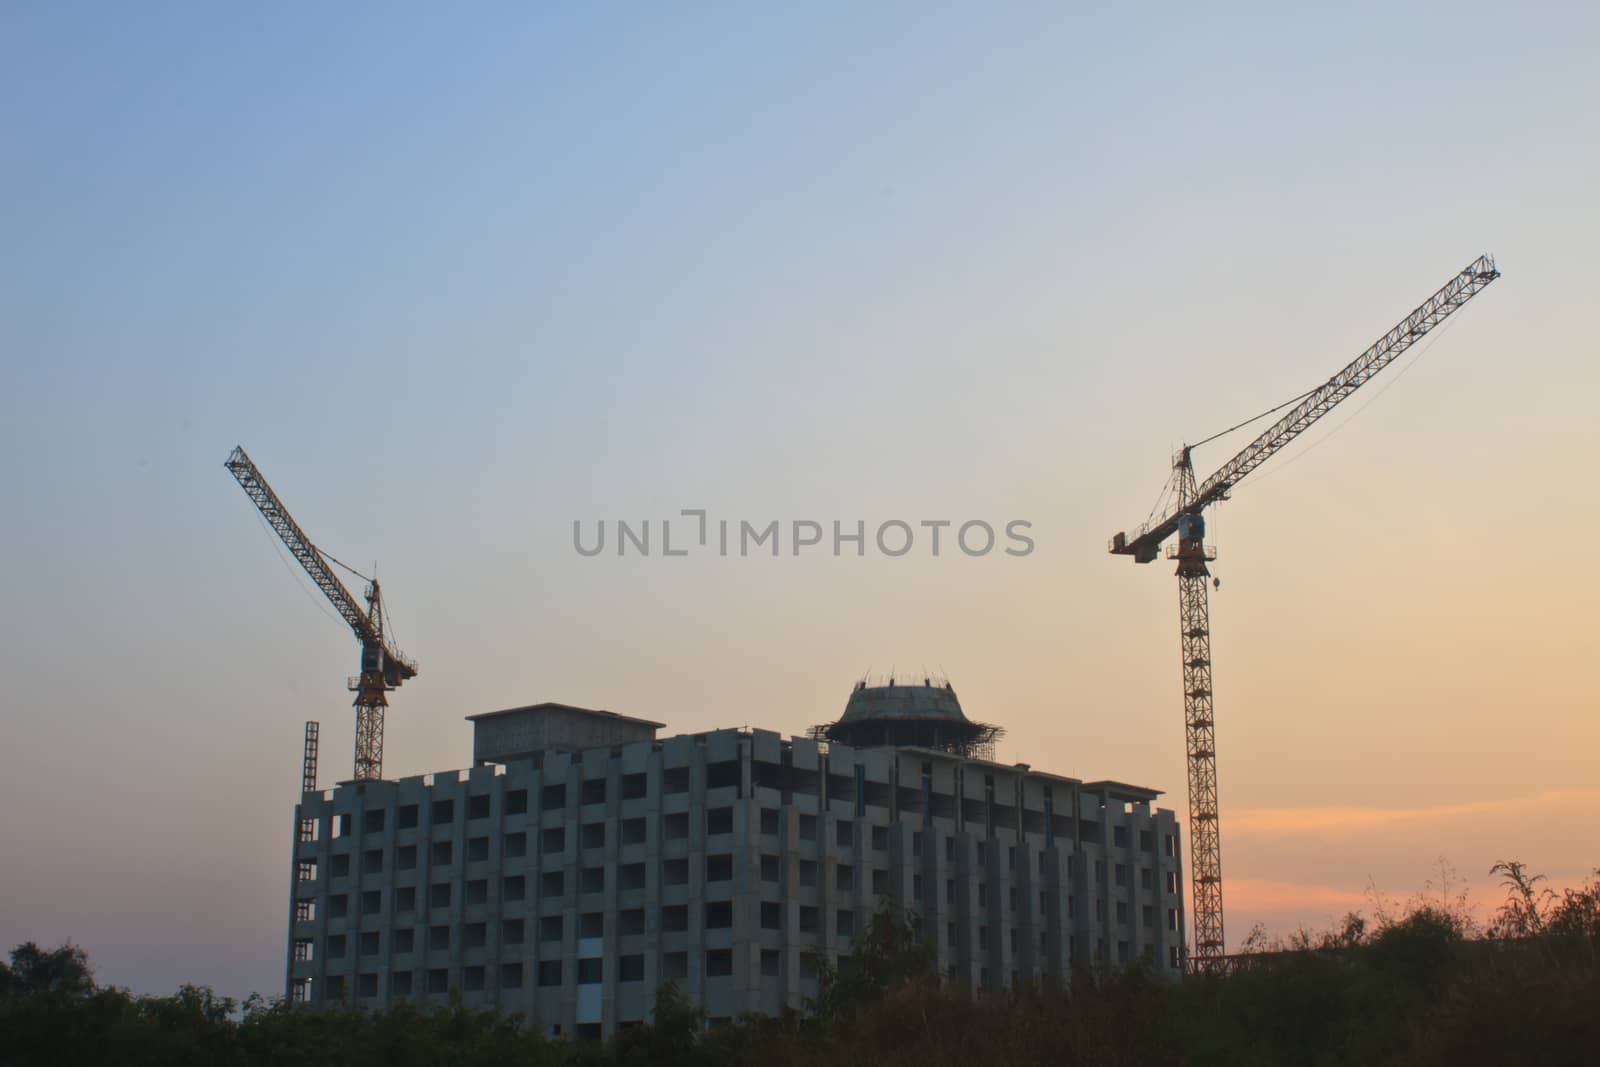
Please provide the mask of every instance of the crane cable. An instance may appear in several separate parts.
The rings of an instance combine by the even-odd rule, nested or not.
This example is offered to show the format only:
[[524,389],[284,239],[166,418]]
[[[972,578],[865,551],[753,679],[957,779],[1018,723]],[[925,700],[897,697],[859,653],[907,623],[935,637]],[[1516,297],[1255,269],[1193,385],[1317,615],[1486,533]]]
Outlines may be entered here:
[[1277,412],[1310,396],[1323,386],[1319,385],[1305,392],[1268,410],[1226,429],[1213,434],[1187,447],[1191,449],[1199,447]]

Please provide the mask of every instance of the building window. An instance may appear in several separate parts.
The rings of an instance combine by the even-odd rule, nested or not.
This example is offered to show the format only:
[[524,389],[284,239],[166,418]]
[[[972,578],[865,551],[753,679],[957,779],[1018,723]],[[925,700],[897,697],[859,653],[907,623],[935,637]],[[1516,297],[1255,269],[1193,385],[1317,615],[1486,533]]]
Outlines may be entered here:
[[563,852],[565,845],[565,834],[563,828],[548,828],[543,831],[542,840],[542,848],[545,853]]
[[761,976],[769,978],[775,978],[780,976],[781,964],[781,951],[777,950],[763,949],[760,954],[760,964]]
[[487,887],[488,883],[486,879],[476,879],[466,882],[466,904],[471,905],[481,905],[487,902]]
[[1115,826],[1113,829],[1113,847],[1124,848],[1127,846],[1127,829],[1123,826]]
[[601,822],[583,824],[582,831],[582,847],[586,849],[601,849],[605,847],[606,837],[606,824]]
[[443,994],[448,992],[448,970],[443,968],[435,968],[427,971],[427,991],[431,994]]
[[298,962],[309,961],[313,959],[313,943],[311,939],[304,938],[293,941],[293,959]]
[[470,992],[482,991],[485,984],[485,967],[481,965],[466,966],[463,971],[463,989]]
[[489,839],[485,835],[467,840],[467,862],[483,862],[489,860]]
[[762,929],[773,930],[781,930],[781,915],[782,907],[779,902],[769,901],[761,901],[760,906],[760,924]]
[[623,845],[636,844],[644,844],[647,840],[647,821],[643,816],[623,820],[622,827],[622,841]]
[[1128,867],[1124,864],[1116,864],[1114,868],[1114,877],[1115,885],[1119,887],[1126,887],[1128,883]]
[[644,978],[644,956],[640,954],[632,954],[618,957],[618,982],[642,982]]
[[365,811],[363,823],[365,833],[382,833],[385,827],[386,813],[383,809],[373,809]]
[[527,837],[526,832],[520,832],[509,833],[504,836],[503,853],[504,857],[512,859],[525,857],[527,849]]
[[482,948],[486,946],[487,938],[487,924],[483,922],[468,923],[464,928],[464,947],[468,949]]
[[528,792],[525,788],[508,791],[505,795],[505,812],[509,815],[522,815],[528,812]]
[[815,887],[817,883],[817,874],[818,866],[815,861],[807,860],[801,860],[799,864],[799,883],[801,887]]
[[345,918],[348,913],[348,896],[344,894],[329,896],[328,902],[330,918]]
[[414,829],[419,825],[418,804],[408,804],[397,808],[397,825],[399,829]]
[[711,882],[717,882],[730,881],[733,876],[733,858],[731,854],[718,854],[706,856],[706,881]]
[[688,929],[688,905],[664,905],[661,910],[661,926],[663,931],[670,932],[684,931]]
[[539,934],[541,942],[559,942],[563,939],[564,927],[564,920],[562,915],[541,916],[539,930]]
[[644,863],[624,864],[619,870],[619,889],[626,891],[635,891],[645,889],[647,884],[647,869]]
[[391,943],[395,954],[411,954],[414,950],[415,932],[413,928],[405,927],[394,931]]
[[877,851],[887,851],[889,842],[889,833],[887,827],[874,825],[871,829],[871,847]]
[[762,808],[760,812],[760,833],[764,835],[777,836],[780,831],[780,819],[778,810]]
[[364,973],[357,976],[357,996],[363,998],[375,998],[378,993],[378,976],[374,973]]
[[454,809],[453,800],[448,799],[434,801],[432,807],[432,823],[436,825],[447,824],[453,822],[454,816]]
[[315,881],[317,877],[317,865],[314,861],[306,860],[302,860],[297,863],[297,880],[303,882]]
[[686,951],[663,952],[661,959],[662,963],[662,977],[664,981],[670,981],[686,979],[688,975],[688,955]]
[[733,812],[731,807],[721,807],[723,808],[708,809],[706,813],[706,833],[710,835],[727,834],[733,831]]
[[672,794],[687,792],[689,788],[689,767],[677,767],[665,769],[663,775],[663,793]]
[[309,1001],[311,989],[311,978],[297,978],[292,981],[290,989],[290,999],[292,1003],[305,1003]]
[[875,867],[872,871],[872,892],[877,895],[886,895],[888,892],[888,870]]
[[449,950],[450,934],[450,928],[446,925],[434,925],[429,928],[428,947],[430,951],[445,951]]
[[688,837],[689,831],[688,813],[667,813],[663,818],[662,823],[663,836],[669,840],[676,840]]
[[845,893],[853,892],[854,887],[853,866],[841,864],[836,867],[836,888],[838,892]]
[[415,869],[417,862],[417,847],[413,845],[405,845],[398,847],[396,855],[396,867],[400,870],[410,870]]
[[491,798],[488,794],[469,795],[467,814],[469,820],[487,819],[490,815],[491,809]]
[[336,1001],[344,999],[344,977],[340,975],[327,976],[326,982],[327,992],[327,999]]
[[846,848],[853,846],[854,840],[854,823],[846,820],[841,820],[835,823],[836,837],[837,847]]
[[316,905],[314,900],[302,898],[296,901],[295,917],[297,922],[310,922],[315,920]]
[[600,984],[603,980],[603,958],[599,957],[582,958],[577,961],[577,984],[582,985]]
[[382,911],[382,890],[367,890],[361,894],[361,914],[366,915],[375,915]]
[[732,904],[728,901],[714,901],[705,903],[705,925],[707,929],[723,929],[732,927]]
[[336,878],[349,876],[350,867],[350,856],[346,853],[340,853],[332,856],[330,861],[331,875]]
[[619,934],[626,936],[643,934],[645,930],[645,913],[643,908],[635,908],[619,911],[618,916]]
[[430,886],[430,907],[437,908],[446,908],[450,906],[452,895],[452,887],[450,883],[435,883]]
[[412,992],[412,971],[396,971],[391,976],[390,988],[393,994],[401,997],[410,996]]
[[607,792],[607,784],[604,778],[584,780],[581,785],[581,796],[580,803],[584,805],[592,805],[605,803]]
[[604,937],[605,931],[605,913],[597,911],[582,913],[579,919],[580,924],[579,935],[580,939],[592,939]]
[[451,841],[437,841],[432,843],[431,850],[431,864],[435,866],[447,866],[453,861],[453,845]]
[[376,931],[361,932],[358,946],[360,955],[366,956],[375,955],[380,952],[380,933]]
[[729,976],[733,973],[732,953],[731,949],[708,950],[705,955],[706,976],[711,977],[722,977]]
[[663,864],[663,880],[666,885],[673,886],[687,884],[689,877],[688,862],[686,858],[668,859]]
[[803,841],[815,841],[817,837],[817,817],[813,815],[801,814],[798,821],[799,838]]
[[584,893],[599,893],[605,890],[605,867],[590,867],[582,870],[580,891]]
[[1116,905],[1116,920],[1119,925],[1127,925],[1129,921],[1129,907],[1127,903],[1119,901]]
[[624,800],[635,799],[641,799],[647,796],[648,790],[647,774],[643,772],[622,775],[622,796]]
[[1175,932],[1178,930],[1178,910],[1169,908],[1167,911],[1167,930]]
[[538,986],[543,987],[554,987],[562,985],[562,962],[558,960],[545,960],[538,963]]
[[1166,891],[1170,894],[1176,894],[1178,891],[1178,877],[1177,872],[1170,871],[1166,873]]
[[525,924],[523,919],[507,919],[502,921],[501,928],[501,939],[503,944],[510,945],[520,945],[524,943],[525,935]]
[[778,882],[780,878],[780,857],[773,855],[762,854],[760,861],[760,870],[761,880],[767,882]]
[[541,896],[548,899],[561,898],[564,894],[564,872],[558,870],[544,873],[541,877],[541,884],[540,888]]
[[799,911],[799,930],[803,933],[816,933],[818,928],[818,908],[809,906],[800,906]]
[[555,810],[564,808],[565,802],[565,784],[548,785],[543,788],[541,798],[541,805],[543,810]]
[[523,982],[523,966],[521,962],[503,963],[500,969],[500,985],[502,989],[521,989]]
[[347,953],[347,939],[345,934],[329,935],[326,941],[326,954],[329,959],[342,959]]
[[854,933],[854,912],[850,909],[839,909],[836,915],[836,934],[841,937],[852,937]]

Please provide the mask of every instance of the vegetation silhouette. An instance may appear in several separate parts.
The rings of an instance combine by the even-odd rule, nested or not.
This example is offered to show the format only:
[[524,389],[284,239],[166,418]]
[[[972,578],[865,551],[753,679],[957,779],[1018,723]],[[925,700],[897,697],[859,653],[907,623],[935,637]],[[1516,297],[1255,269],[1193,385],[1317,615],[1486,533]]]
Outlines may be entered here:
[[848,965],[821,968],[818,995],[800,1012],[742,1018],[713,1028],[673,984],[658,990],[653,1021],[624,1030],[605,1043],[552,1040],[521,1018],[470,1009],[459,1000],[426,1011],[407,1003],[379,1013],[346,1007],[314,1012],[255,996],[241,1003],[192,985],[158,998],[97,985],[83,949],[20,944],[0,966],[0,1064],[238,1065],[277,1064],[424,1067],[485,1064],[588,1065],[850,1065],[938,1067],[979,1064],[1159,1065],[1592,1064],[1600,1061],[1600,869],[1582,886],[1557,894],[1513,860],[1492,867],[1506,889],[1505,902],[1482,931],[1448,881],[1397,910],[1375,899],[1372,919],[1353,913],[1331,930],[1272,939],[1257,931],[1233,971],[1168,983],[1141,964],[1126,970],[1082,971],[1066,987],[1033,986],[973,997],[942,984],[912,913],[885,908],[856,939]]

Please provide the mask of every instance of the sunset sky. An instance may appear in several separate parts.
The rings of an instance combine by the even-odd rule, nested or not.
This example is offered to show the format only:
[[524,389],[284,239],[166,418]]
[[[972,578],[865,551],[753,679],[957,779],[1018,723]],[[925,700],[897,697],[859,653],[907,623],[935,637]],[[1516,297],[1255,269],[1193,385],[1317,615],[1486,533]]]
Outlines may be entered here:
[[[864,671],[948,674],[971,717],[1007,727],[998,758],[1070,775],[1150,784],[1187,819],[1173,568],[1107,555],[1106,539],[1146,517],[1177,449],[1320,383],[1483,251],[1505,274],[1404,359],[1250,478],[1209,518],[1221,586],[1211,597],[1229,944],[1259,922],[1280,933],[1438,885],[1442,860],[1486,909],[1500,897],[1486,870],[1507,857],[1569,885],[1600,865],[1600,636],[1599,347],[1600,7],[1234,8],[1031,5],[285,5],[10,3],[0,9],[0,559],[0,942],[82,943],[105,981],[160,993],[192,980],[232,994],[281,992],[303,721],[322,721],[324,785],[349,775],[356,642],[282,551],[221,463],[241,443],[320,546],[382,577],[399,644],[422,664],[390,709],[385,770],[394,777],[468,765],[468,714],[549,699],[645,716],[680,732],[746,724],[793,734],[836,716]],[[580,557],[571,524],[673,518],[687,507],[736,521],[1030,521],[1032,555]],[[1239,433],[1195,453],[1202,478],[1249,439]]]

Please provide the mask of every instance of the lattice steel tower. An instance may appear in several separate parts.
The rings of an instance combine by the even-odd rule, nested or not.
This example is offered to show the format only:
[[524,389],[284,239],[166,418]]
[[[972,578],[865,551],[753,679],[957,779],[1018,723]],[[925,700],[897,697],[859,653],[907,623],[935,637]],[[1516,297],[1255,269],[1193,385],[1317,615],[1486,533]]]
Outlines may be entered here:
[[1492,258],[1485,254],[1472,262],[1353,361],[1320,386],[1222,433],[1226,434],[1290,406],[1290,410],[1206,480],[1197,484],[1190,451],[1222,434],[1183,447],[1174,459],[1164,510],[1132,531],[1115,534],[1108,547],[1113,554],[1133,556],[1137,563],[1148,563],[1160,556],[1162,543],[1176,532],[1179,544],[1165,553],[1177,562],[1190,820],[1191,913],[1194,942],[1191,969],[1209,970],[1225,955],[1219,808],[1207,580],[1214,549],[1205,544],[1204,508],[1229,496],[1232,487],[1383,369],[1500,275]]

